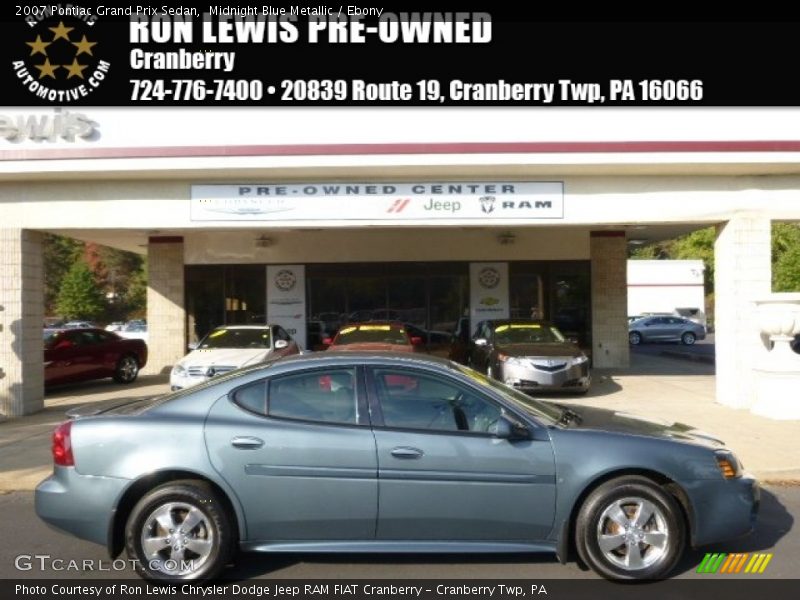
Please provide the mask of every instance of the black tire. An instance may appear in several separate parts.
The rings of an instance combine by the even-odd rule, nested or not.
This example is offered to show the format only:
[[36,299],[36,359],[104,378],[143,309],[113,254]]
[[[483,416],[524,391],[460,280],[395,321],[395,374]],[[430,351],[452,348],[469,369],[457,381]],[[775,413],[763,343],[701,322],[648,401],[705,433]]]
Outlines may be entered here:
[[[675,567],[683,552],[686,542],[686,526],[682,511],[676,500],[667,492],[650,479],[639,476],[626,476],[607,481],[590,493],[582,505],[576,521],[575,534],[576,547],[581,560],[594,571],[605,578],[615,580],[659,579],[666,577]],[[626,522],[628,530],[619,521]],[[643,520],[636,519],[641,514]]]
[[[234,546],[234,530],[225,507],[213,491],[204,482],[187,480],[173,482],[157,487],[143,497],[134,507],[126,523],[125,536],[125,546],[129,558],[134,560],[137,573],[145,579],[156,581],[177,581],[205,579],[214,579],[231,559]],[[162,546],[162,548],[149,552],[144,549],[145,539],[157,542],[150,550]],[[166,516],[166,521],[175,525],[174,529],[167,530],[163,525]],[[187,520],[191,521],[186,532],[181,527]],[[182,555],[185,565],[179,561]],[[158,514],[162,521],[155,519]]]
[[629,335],[629,343],[632,345],[639,345],[642,343],[643,339],[640,333],[638,332],[630,332]]
[[139,370],[139,366],[137,358],[131,354],[121,356],[115,368],[113,378],[116,382],[126,384],[132,383],[138,376]]
[[694,345],[696,341],[696,335],[691,332],[684,332],[681,337],[681,343],[684,345]]

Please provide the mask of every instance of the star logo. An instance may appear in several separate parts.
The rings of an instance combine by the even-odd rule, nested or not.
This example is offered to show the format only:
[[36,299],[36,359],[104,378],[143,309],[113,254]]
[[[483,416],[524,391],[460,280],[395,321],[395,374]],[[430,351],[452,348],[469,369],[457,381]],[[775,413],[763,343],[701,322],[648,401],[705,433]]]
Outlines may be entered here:
[[76,57],[84,53],[89,55],[93,55],[92,48],[93,46],[97,45],[97,42],[89,42],[84,34],[80,42],[70,42],[77,48]]
[[97,56],[97,50],[103,48],[94,32],[96,18],[79,18],[68,17],[59,19],[41,19],[29,37],[20,40],[26,45],[24,57],[11,63],[17,78],[28,91],[40,98],[61,104],[85,98],[106,79],[111,64]]
[[70,41],[68,35],[75,28],[69,28],[64,25],[63,21],[60,21],[58,27],[53,27],[47,28],[54,33],[54,37],[53,41],[56,41],[60,39],[64,39],[69,42]]
[[82,65],[78,64],[77,57],[71,65],[66,65],[62,66],[67,70],[69,74],[67,77],[68,80],[74,76],[84,79],[83,72],[89,65]]
[[31,47],[31,51],[30,55],[32,56],[39,53],[43,54],[45,57],[47,56],[46,49],[52,42],[45,42],[42,40],[40,35],[37,35],[34,42],[27,42],[25,43]]
[[40,72],[39,79],[46,77],[56,78],[55,73],[56,68],[57,69],[61,67],[57,65],[51,65],[49,59],[46,58],[44,63],[41,65],[34,65]]

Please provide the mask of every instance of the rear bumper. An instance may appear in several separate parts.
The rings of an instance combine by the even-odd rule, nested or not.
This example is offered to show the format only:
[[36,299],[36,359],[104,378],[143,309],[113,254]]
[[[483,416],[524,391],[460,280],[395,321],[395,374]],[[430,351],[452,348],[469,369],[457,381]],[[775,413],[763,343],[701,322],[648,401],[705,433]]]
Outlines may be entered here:
[[56,466],[52,475],[38,485],[34,495],[35,509],[37,516],[50,526],[72,534],[79,538],[104,545],[108,544],[109,525],[118,501],[125,488],[130,482],[125,479],[81,475],[77,473],[74,467],[60,467]]
[[699,546],[731,540],[747,535],[754,529],[760,505],[761,489],[756,479],[746,473],[742,477],[726,480],[710,480],[694,481],[684,486],[689,496],[693,512],[692,545]]

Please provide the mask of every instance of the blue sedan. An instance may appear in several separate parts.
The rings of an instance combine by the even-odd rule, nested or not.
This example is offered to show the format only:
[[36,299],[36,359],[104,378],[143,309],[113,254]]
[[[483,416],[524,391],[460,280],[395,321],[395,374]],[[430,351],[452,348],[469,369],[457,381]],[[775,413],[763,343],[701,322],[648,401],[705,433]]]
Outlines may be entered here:
[[287,358],[235,371],[192,388],[158,398],[79,409],[53,435],[54,473],[36,487],[36,514],[48,523],[78,537],[106,545],[113,558],[125,551],[146,579],[176,581],[217,577],[239,549],[256,552],[551,552],[564,562],[577,556],[604,578],[645,579],[667,577],[687,546],[705,545],[747,534],[753,527],[759,501],[759,486],[721,442],[681,424],[658,424],[613,411],[542,402],[454,362],[418,355],[325,352]]

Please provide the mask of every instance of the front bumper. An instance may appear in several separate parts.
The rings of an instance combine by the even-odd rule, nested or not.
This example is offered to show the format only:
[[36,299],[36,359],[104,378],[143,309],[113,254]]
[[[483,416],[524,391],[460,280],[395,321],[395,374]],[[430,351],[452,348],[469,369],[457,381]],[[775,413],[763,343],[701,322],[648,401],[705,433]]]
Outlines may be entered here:
[[522,364],[506,361],[498,364],[498,379],[506,384],[523,391],[548,390],[579,391],[588,390],[591,381],[588,361],[575,365],[565,363],[563,367],[558,366],[542,368],[537,368],[534,363]]
[[201,383],[208,381],[209,377],[205,376],[179,375],[172,373],[170,376],[170,387],[171,391],[175,391],[195,386]]
[[760,487],[756,479],[746,472],[740,477],[733,479],[707,480],[696,480],[683,485],[689,497],[692,513],[692,546],[699,546],[731,540],[747,535],[754,529],[760,505]]
[[126,487],[130,482],[126,479],[81,475],[77,473],[74,467],[62,467],[56,466],[52,475],[37,485],[34,496],[35,510],[38,517],[51,526],[86,540],[104,545],[108,544],[109,528],[118,500]]

